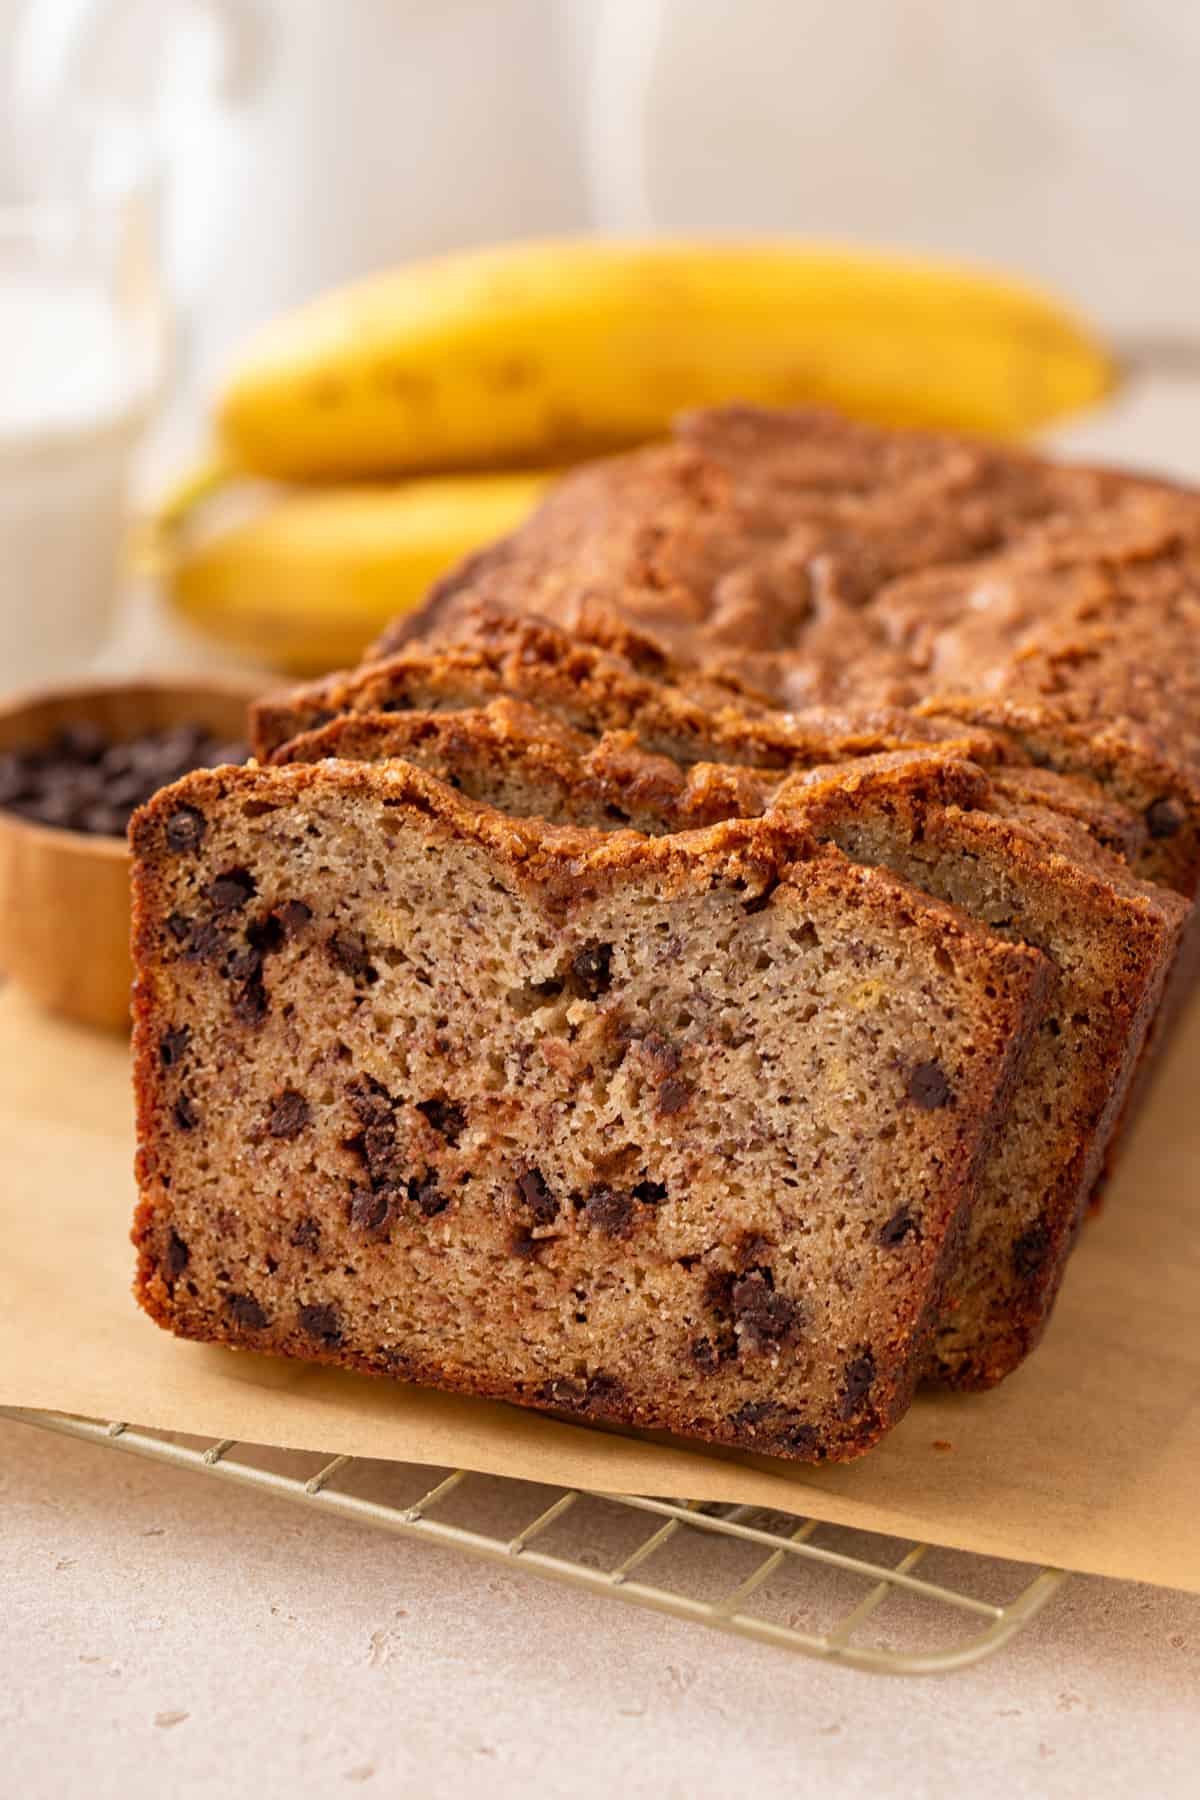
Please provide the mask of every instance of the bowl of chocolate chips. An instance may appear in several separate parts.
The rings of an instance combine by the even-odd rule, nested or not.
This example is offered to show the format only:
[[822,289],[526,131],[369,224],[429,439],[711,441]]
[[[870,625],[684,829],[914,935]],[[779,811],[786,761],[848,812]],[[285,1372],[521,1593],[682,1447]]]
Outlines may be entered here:
[[94,683],[24,695],[0,707],[0,974],[45,1007],[92,1026],[120,1029],[128,1025],[131,972],[129,954],[129,858],[125,834],[132,813],[156,791],[193,769],[245,761],[245,708],[255,689],[245,681],[194,681],[149,677],[127,682]]

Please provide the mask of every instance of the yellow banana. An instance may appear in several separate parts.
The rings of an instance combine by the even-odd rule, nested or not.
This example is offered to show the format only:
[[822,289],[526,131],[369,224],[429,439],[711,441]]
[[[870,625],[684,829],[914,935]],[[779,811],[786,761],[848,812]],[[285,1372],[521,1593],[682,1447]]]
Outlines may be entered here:
[[529,514],[548,476],[537,471],[447,477],[399,484],[352,486],[271,494],[249,518],[206,530],[202,515],[215,480],[186,481],[160,506],[156,561],[168,599],[189,622],[232,647],[297,676],[351,663],[389,619],[418,604],[433,581],[463,556],[519,524]]
[[414,264],[327,295],[266,327],[251,343],[221,396],[218,421],[226,450],[253,472],[279,479],[316,480],[566,461],[658,435],[679,409],[737,400],[767,404],[821,404],[882,422],[1015,434],[1099,399],[1114,381],[1113,364],[1083,326],[1049,296],[1005,279],[953,266],[794,242],[632,244],[594,239],[507,245]]

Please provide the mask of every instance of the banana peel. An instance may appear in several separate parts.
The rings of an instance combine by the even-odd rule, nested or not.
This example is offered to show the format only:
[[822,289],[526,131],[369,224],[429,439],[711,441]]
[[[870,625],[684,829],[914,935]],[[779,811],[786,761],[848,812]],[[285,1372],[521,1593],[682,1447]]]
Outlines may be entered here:
[[1018,282],[957,266],[793,241],[735,243],[591,241],[509,244],[415,263],[326,295],[267,326],[252,340],[219,397],[218,424],[223,453],[256,475],[302,483],[567,462],[661,435],[679,410],[737,401],[770,405],[826,405],[878,423],[1014,436],[1098,401],[1115,382],[1114,363],[1098,340],[1058,301]]
[[170,606],[194,628],[255,660],[300,677],[352,663],[389,620],[420,604],[433,582],[464,556],[523,522],[551,476],[546,472],[471,474],[417,481],[264,492],[243,482],[229,465],[216,461],[185,477],[159,505],[150,561]]

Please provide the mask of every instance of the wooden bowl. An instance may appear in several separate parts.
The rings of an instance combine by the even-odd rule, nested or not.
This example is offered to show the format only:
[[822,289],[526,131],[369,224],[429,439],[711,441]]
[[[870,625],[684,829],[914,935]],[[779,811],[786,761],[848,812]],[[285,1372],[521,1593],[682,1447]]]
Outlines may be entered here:
[[[124,840],[45,826],[0,808],[0,972],[50,1010],[92,1026],[116,1030],[128,1027],[130,987],[130,855]],[[146,677],[126,682],[84,683],[29,693],[0,704],[0,752],[48,743],[65,725],[94,724],[117,742],[182,723],[198,722],[223,739],[245,738],[247,704],[261,686],[242,678],[193,680]]]

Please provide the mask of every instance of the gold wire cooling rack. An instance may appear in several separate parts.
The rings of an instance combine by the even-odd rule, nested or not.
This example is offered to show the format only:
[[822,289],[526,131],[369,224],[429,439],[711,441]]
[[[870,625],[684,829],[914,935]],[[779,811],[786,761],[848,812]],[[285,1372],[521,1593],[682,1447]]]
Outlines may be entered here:
[[[223,1440],[212,1443],[74,1416],[0,1407],[3,1417],[297,1502],[309,1509],[538,1574],[608,1598],[785,1650],[876,1672],[916,1675],[960,1669],[998,1651],[1038,1614],[1067,1578],[1063,1571],[1014,1565],[875,1536],[761,1508],[541,1487],[525,1482],[457,1469],[438,1474],[412,1465],[372,1463],[342,1455],[321,1459]],[[928,1568],[940,1559],[947,1573],[942,1580],[929,1579]]]

